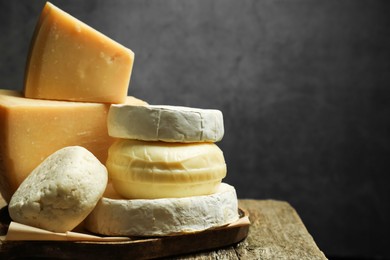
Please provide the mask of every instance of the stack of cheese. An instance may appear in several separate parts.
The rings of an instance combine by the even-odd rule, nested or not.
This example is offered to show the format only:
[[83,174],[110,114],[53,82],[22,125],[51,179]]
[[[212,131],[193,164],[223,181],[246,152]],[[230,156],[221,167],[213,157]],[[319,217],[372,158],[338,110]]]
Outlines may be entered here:
[[236,221],[238,217],[236,192],[233,187],[220,181],[226,176],[226,166],[223,153],[214,142],[221,140],[224,133],[222,112],[217,110],[170,106],[153,106],[111,105],[108,117],[108,130],[110,135],[119,139],[110,148],[106,166],[114,189],[123,199],[111,194],[106,194],[88,217],[86,221],[86,228],[93,232],[108,235],[147,236],[159,236],[198,231],[220,226]]
[[32,40],[25,73],[24,93],[8,90],[0,90],[0,188],[3,198],[8,202],[17,188],[30,172],[52,153],[64,147],[78,145],[84,147],[93,153],[101,162],[105,163],[109,146],[113,143],[114,139],[108,135],[107,126],[107,115],[111,103],[146,104],[141,100],[126,96],[133,65],[134,55],[132,51],[100,33],[51,4],[46,3],[36,27]]
[[[226,174],[226,166],[222,152],[214,142],[221,141],[224,131],[221,111],[168,106],[152,106],[141,100],[126,95],[133,65],[134,55],[132,51],[117,43],[49,3],[46,3],[34,33],[26,68],[24,93],[0,89],[0,191],[9,205],[10,216],[14,221],[57,232],[70,231],[85,219],[86,228],[93,232],[108,235],[145,236],[160,236],[199,231],[228,224],[238,219],[238,209],[236,192],[232,186],[221,182]],[[109,176],[111,184],[107,186]]]

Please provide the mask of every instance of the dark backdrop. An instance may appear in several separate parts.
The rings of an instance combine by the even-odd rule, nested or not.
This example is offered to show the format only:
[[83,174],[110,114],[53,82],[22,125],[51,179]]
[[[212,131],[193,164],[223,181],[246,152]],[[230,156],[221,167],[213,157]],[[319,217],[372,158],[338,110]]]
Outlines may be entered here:
[[[129,93],[153,104],[167,104],[220,109],[224,114],[226,135],[219,145],[224,152],[228,167],[228,175],[225,181],[235,186],[240,198],[271,199],[286,200],[295,207],[320,248],[329,256],[390,256],[388,249],[390,228],[389,184],[390,126],[390,25],[389,20],[390,6],[388,1],[357,0],[353,1],[271,0],[200,0],[182,1],[178,0],[152,1],[53,1],[54,4],[131,49],[136,55]],[[24,66],[31,35],[45,1],[0,1],[0,88],[22,89]]]

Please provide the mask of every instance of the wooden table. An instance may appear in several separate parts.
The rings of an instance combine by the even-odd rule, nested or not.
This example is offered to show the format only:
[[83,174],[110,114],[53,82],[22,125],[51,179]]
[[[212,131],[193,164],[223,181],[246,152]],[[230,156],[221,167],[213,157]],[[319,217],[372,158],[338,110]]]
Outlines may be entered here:
[[[297,213],[287,202],[271,200],[240,200],[238,205],[249,213],[251,224],[247,238],[237,244],[215,250],[179,256],[173,259],[257,259],[326,259],[325,255],[317,246],[305,227]],[[2,208],[7,204],[0,198],[0,208]],[[0,259],[2,259],[1,254],[4,251],[0,240]],[[99,259],[99,255],[93,255],[93,259]],[[1,232],[5,235],[6,230],[2,229]]]

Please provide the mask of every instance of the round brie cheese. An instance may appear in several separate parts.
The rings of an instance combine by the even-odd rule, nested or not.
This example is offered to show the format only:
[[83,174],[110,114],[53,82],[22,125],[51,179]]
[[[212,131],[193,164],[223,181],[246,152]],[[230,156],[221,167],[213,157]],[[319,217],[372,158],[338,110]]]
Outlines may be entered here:
[[154,142],[125,139],[119,139],[109,148],[108,157],[106,164],[110,179],[116,191],[122,196],[129,199],[149,199],[162,198],[185,197],[210,194],[215,192],[222,179],[226,176],[227,171],[223,153],[219,147],[213,143],[193,143],[189,144],[183,143]]
[[196,232],[212,228],[220,227],[238,220],[238,204],[236,192],[233,186],[221,182],[216,193],[210,195],[181,198],[159,199],[139,199],[131,200],[103,197],[98,203],[94,209],[84,222],[85,228],[92,232],[105,235],[124,236],[165,236]]
[[213,109],[204,109],[176,106],[162,106],[154,105],[138,106],[122,104],[113,104],[110,108],[108,116],[108,131],[110,136],[118,138],[143,140],[148,141],[183,142],[217,142],[221,140],[224,134],[223,116],[221,111]]
[[11,198],[8,208],[11,219],[16,222],[56,232],[63,232],[70,231],[82,222],[85,218],[93,209],[98,201],[102,196],[106,188],[108,179],[106,168],[93,154],[83,147],[77,146],[70,146],[59,150],[48,157],[24,180]]

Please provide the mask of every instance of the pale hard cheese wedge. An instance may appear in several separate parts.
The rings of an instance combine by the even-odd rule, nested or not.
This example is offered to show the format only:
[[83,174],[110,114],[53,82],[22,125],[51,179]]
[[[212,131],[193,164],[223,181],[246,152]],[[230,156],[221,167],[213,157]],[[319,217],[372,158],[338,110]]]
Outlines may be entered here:
[[[9,90],[0,90],[0,190],[4,199],[8,202],[17,188],[29,173],[51,154],[63,147],[76,145],[83,146],[94,154],[102,163],[106,162],[108,149],[115,140],[108,135],[107,128],[107,122],[108,104],[73,102],[55,101],[31,99],[21,97],[21,93]],[[140,105],[147,103],[133,97],[127,97],[126,102]]]
[[12,197],[8,206],[9,214],[13,221],[24,224],[56,232],[65,232],[71,230],[81,223],[92,210],[105,191],[108,179],[107,171],[104,165],[100,163],[96,157],[86,149],[79,146],[64,147],[51,155],[34,170],[23,182]]
[[114,199],[103,197],[98,203],[85,222],[85,227],[89,230],[95,233],[106,235],[137,236],[164,236],[202,231],[207,229],[219,227],[235,221],[239,219],[237,197],[234,187],[222,182],[214,194],[203,196],[197,196],[184,198],[156,199],[147,200],[141,199],[136,200]]
[[204,109],[175,106],[159,106],[155,105],[141,106],[119,105],[113,105],[110,109],[108,119],[108,128],[110,136],[121,138],[151,141],[180,142],[215,142],[220,141],[223,137],[224,133],[223,116],[221,111],[213,109]]
[[123,103],[126,97],[133,65],[134,53],[129,49],[123,46],[61,10],[52,4],[47,2],[38,21],[32,40],[26,67],[24,92],[26,97],[44,99],[114,103]]
[[221,181],[226,175],[227,169],[223,154],[220,148],[215,143],[192,143],[190,144],[182,143],[155,142],[126,139],[118,139],[109,149],[109,154],[106,164],[113,186],[117,192],[125,198],[146,199],[182,197],[211,194],[215,192]]

